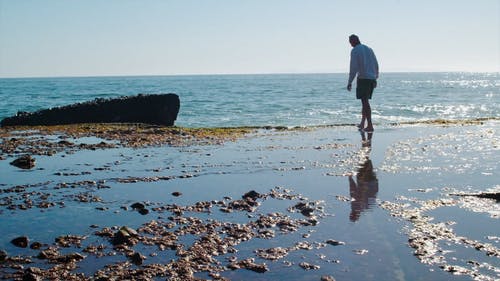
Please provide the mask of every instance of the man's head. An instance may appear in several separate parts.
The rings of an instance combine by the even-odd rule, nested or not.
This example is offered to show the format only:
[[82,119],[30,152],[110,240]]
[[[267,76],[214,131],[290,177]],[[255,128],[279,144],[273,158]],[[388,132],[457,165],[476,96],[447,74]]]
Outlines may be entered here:
[[349,36],[349,42],[351,45],[353,47],[361,43],[360,42],[360,41],[358,36],[354,34],[353,34]]

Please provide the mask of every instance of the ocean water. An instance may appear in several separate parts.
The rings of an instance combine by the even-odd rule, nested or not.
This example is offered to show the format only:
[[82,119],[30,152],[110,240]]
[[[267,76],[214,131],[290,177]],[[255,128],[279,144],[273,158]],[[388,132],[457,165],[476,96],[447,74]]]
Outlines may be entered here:
[[[37,256],[48,247],[57,246],[61,254],[80,253],[85,257],[71,273],[81,273],[90,278],[108,266],[122,265],[130,259],[112,246],[112,239],[96,235],[96,230],[125,226],[138,229],[152,222],[167,223],[175,213],[157,207],[170,206],[195,206],[199,202],[232,202],[251,190],[264,194],[274,191],[302,195],[294,199],[262,197],[255,211],[237,210],[228,213],[215,203],[208,211],[186,211],[182,216],[191,223],[178,223],[169,231],[176,232],[199,221],[207,224],[216,221],[232,227],[254,224],[261,215],[282,214],[292,219],[305,219],[304,215],[293,210],[298,202],[313,203],[319,224],[303,226],[292,232],[281,231],[277,226],[268,228],[276,234],[268,239],[254,237],[235,246],[236,251],[215,257],[213,264],[228,265],[230,259],[242,260],[251,258],[270,267],[266,273],[221,269],[220,276],[233,280],[320,280],[323,275],[331,275],[337,280],[500,280],[499,204],[491,200],[457,195],[499,191],[500,73],[382,73],[372,103],[374,122],[380,125],[373,134],[360,133],[353,126],[319,127],[312,130],[263,130],[225,145],[159,146],[137,148],[71,149],[54,154],[34,155],[37,167],[24,171],[10,164],[23,150],[0,154],[0,249],[16,259],[12,263],[0,262],[0,279],[22,279],[23,268],[35,267],[47,269],[59,266]],[[345,88],[347,74],[285,74],[279,75],[243,75],[0,79],[0,118],[14,115],[18,111],[29,111],[91,100],[143,93],[177,93],[182,101],[176,125],[192,127],[247,126],[302,126],[352,124],[359,120],[360,103]],[[143,269],[152,264],[166,265],[181,258],[175,251],[140,242],[133,249],[146,257],[143,265],[126,265],[129,270]],[[390,123],[440,119],[470,119],[496,118],[482,124],[443,127],[423,124],[412,126],[383,126]],[[196,234],[179,232],[176,243],[186,249],[205,239],[205,232]],[[257,255],[258,249],[289,248],[288,255],[277,260],[269,260]],[[0,140],[34,138],[41,143],[61,141],[58,136],[24,135],[13,132]],[[40,250],[15,247],[10,240],[23,235],[43,245]],[[56,238],[74,234],[83,237],[82,245],[58,246]],[[417,249],[409,245],[413,234],[427,239]],[[134,202],[144,203],[150,213],[142,214],[131,208]],[[68,139],[76,144],[101,142],[101,138]],[[430,252],[437,260],[418,257],[416,250]],[[103,249],[95,254],[85,252],[86,247],[103,245]],[[194,275],[204,279],[213,279],[204,269]],[[331,239],[346,243],[336,247],[324,243]],[[216,234],[222,238],[228,235],[224,227],[219,227]],[[303,270],[302,263],[320,266],[312,270]],[[159,274],[152,280],[165,280],[166,276]],[[109,275],[120,274],[111,267]],[[29,258],[31,263],[23,264],[23,258]]]
[[[263,74],[261,75],[213,75],[167,76],[104,77],[0,79],[0,118],[15,115],[17,111],[31,111],[101,98],[108,98],[145,93],[175,93],[180,96],[181,106],[176,125],[190,127],[275,126],[307,126],[357,123],[360,115],[360,102],[356,100],[354,91],[350,92],[345,90],[347,74]],[[371,103],[374,123],[381,124],[439,119],[466,119],[500,117],[500,73],[382,73]]]

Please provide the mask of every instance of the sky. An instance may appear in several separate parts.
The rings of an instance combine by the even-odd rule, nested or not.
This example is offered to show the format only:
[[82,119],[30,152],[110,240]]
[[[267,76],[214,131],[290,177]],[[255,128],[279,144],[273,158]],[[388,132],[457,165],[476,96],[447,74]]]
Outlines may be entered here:
[[252,73],[347,73],[351,47],[348,43],[348,36],[353,33],[359,36],[362,43],[371,47],[376,53],[382,72],[458,71],[487,72],[500,72],[500,0],[376,0],[175,0],[0,0],[0,77],[116,76],[129,75],[247,74]]

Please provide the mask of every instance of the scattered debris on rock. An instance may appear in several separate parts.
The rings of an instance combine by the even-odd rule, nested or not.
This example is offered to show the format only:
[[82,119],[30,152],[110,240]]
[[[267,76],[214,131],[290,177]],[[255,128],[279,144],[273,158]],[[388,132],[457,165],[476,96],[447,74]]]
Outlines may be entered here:
[[[254,257],[237,258],[237,246],[255,238],[272,239],[278,234],[285,235],[298,231],[301,227],[314,227],[325,215],[322,201],[311,201],[282,187],[277,187],[266,193],[259,193],[253,190],[246,193],[239,199],[229,199],[197,202],[187,206],[171,204],[153,206],[150,211],[158,214],[159,218],[146,222],[136,229],[126,225],[99,228],[96,224],[90,227],[98,229],[91,235],[61,235],[55,238],[52,244],[39,243],[32,249],[37,251],[35,267],[25,268],[24,264],[30,263],[29,254],[12,258],[4,251],[0,252],[2,263],[0,270],[6,277],[14,279],[37,280],[60,278],[67,280],[104,280],[126,278],[133,280],[140,280],[166,276],[170,280],[202,280],[194,275],[203,272],[217,280],[228,280],[220,276],[224,271],[244,269],[260,273],[269,271],[268,265],[257,261]],[[287,210],[292,213],[299,212],[306,218],[295,218],[279,212],[247,216],[249,220],[245,223],[238,223],[199,218],[186,215],[188,213],[210,213],[217,209],[226,209],[232,212],[256,213],[261,204],[267,200],[268,199],[290,200],[293,204]],[[266,249],[258,249],[254,251],[257,258],[273,261],[283,259],[292,251],[307,251],[324,247],[329,243],[339,245],[343,243],[332,239],[325,243],[317,242],[301,241],[290,247],[277,247]],[[89,256],[100,257],[113,257],[114,261],[97,270],[91,275],[76,272],[79,263]],[[164,251],[174,251],[176,257],[162,264],[156,263],[155,257]],[[153,204],[149,202],[136,202],[130,205],[130,209],[140,211]],[[297,266],[307,270],[319,270],[320,266],[304,261]],[[19,237],[15,243],[26,248],[30,242],[27,237]],[[182,243],[187,236],[193,237],[193,242],[189,244]],[[154,263],[147,263],[149,254]],[[226,263],[217,257],[226,257]],[[104,244],[94,244],[104,240]]]
[[[499,270],[494,266],[484,262],[479,266],[477,261],[469,261],[463,265],[453,265],[458,260],[453,257],[448,257],[452,251],[447,251],[442,247],[443,243],[451,243],[466,248],[472,248],[484,253],[488,257],[500,257],[500,249],[492,244],[483,242],[466,237],[457,235],[453,230],[452,226],[456,222],[434,222],[434,218],[430,217],[427,212],[440,208],[459,206],[464,203],[461,199],[470,198],[474,201],[483,200],[487,200],[491,202],[487,204],[491,209],[491,204],[492,198],[484,199],[483,197],[475,195],[484,193],[477,193],[461,195],[456,198],[450,198],[450,196],[457,196],[457,193],[447,193],[445,198],[422,200],[415,198],[409,198],[402,196],[398,197],[398,202],[385,201],[380,203],[381,207],[390,212],[392,216],[400,218],[410,223],[410,227],[407,231],[408,237],[408,245],[414,249],[414,255],[423,263],[431,265],[437,265],[442,269],[451,273],[456,274],[468,275],[478,280],[491,280],[478,269],[487,267],[493,270]],[[487,212],[487,208],[482,207],[474,211]]]

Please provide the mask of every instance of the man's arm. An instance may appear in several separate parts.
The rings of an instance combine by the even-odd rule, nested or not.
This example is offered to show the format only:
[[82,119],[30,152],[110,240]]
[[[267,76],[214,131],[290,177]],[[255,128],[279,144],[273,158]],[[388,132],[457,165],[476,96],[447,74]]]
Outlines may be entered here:
[[351,91],[352,87],[352,83],[358,71],[357,67],[358,65],[357,58],[354,48],[351,52],[350,62],[350,66],[349,77],[347,88],[348,91]]

